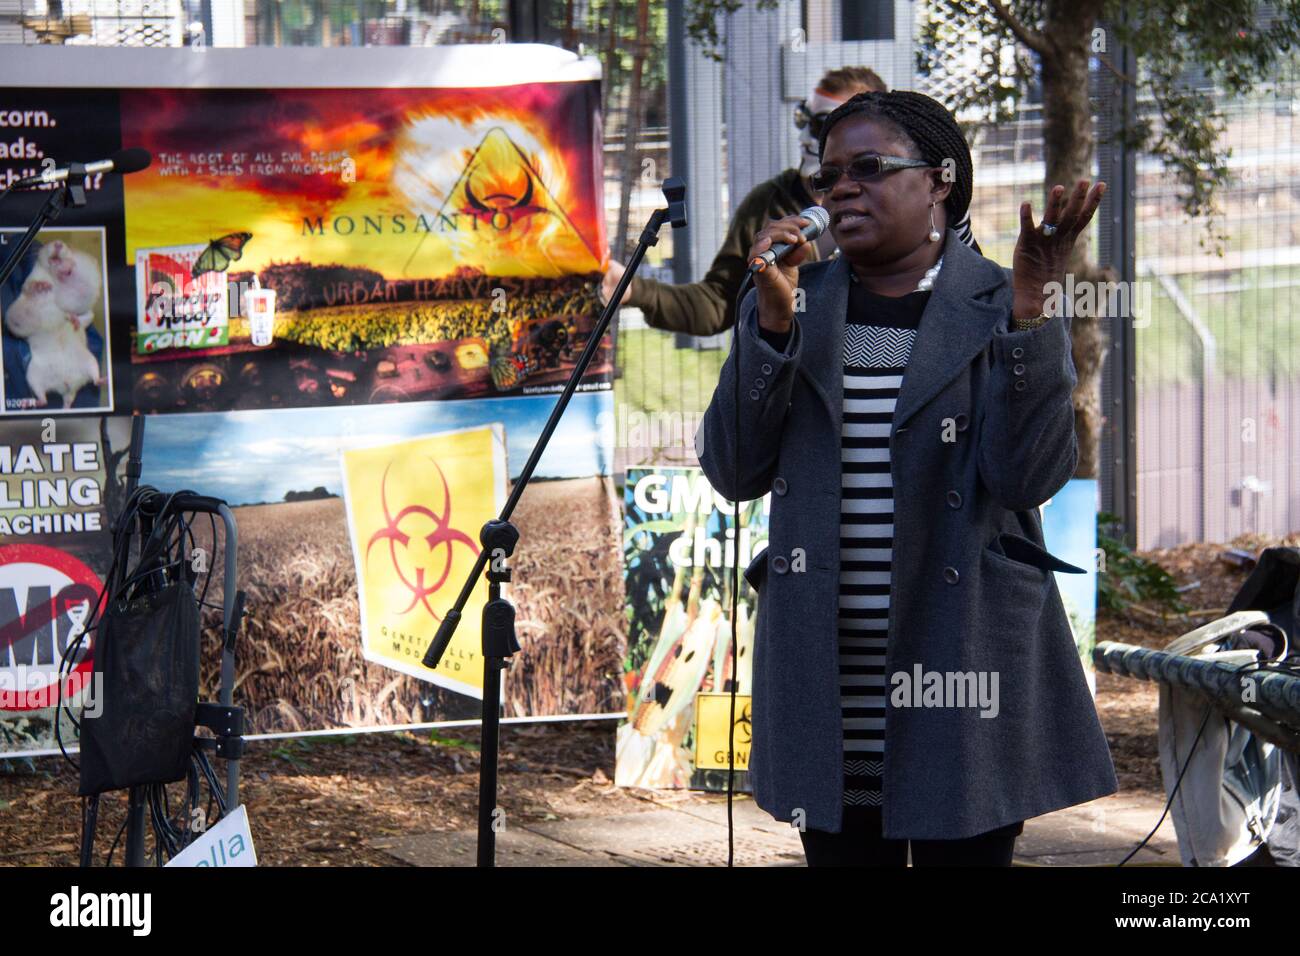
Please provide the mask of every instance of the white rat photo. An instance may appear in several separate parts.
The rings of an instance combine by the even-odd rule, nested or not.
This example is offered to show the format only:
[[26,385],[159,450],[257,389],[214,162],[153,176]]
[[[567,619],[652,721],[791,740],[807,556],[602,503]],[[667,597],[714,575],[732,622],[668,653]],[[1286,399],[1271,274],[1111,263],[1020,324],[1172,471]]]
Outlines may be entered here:
[[62,310],[75,320],[81,328],[87,327],[93,319],[93,305],[100,298],[102,291],[102,278],[99,264],[94,257],[75,249],[66,243],[56,240],[42,247],[37,255],[37,265],[45,270],[53,280],[55,301]]
[[[28,341],[30,360],[26,371],[27,385],[41,408],[48,404],[47,393],[54,392],[62,397],[62,407],[68,408],[81,388],[89,384],[102,385],[104,380],[97,359],[88,347],[86,329],[93,299],[85,299],[85,283],[91,274],[98,278],[99,270],[93,259],[57,241],[42,249],[37,263],[23,284],[21,292],[4,317],[4,323],[11,335]],[[45,262],[52,263],[54,271],[46,267]]]

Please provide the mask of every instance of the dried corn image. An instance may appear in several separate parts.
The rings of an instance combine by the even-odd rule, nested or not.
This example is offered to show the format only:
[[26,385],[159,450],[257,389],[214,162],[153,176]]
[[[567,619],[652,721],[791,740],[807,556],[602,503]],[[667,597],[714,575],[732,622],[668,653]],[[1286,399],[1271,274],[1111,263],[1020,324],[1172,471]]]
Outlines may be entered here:
[[[734,560],[729,510],[722,511],[698,468],[633,468],[628,470],[625,491],[624,549],[627,579],[628,653],[624,675],[628,690],[628,720],[618,730],[616,784],[643,787],[686,787],[698,785],[692,745],[696,698],[700,692],[750,692],[754,635],[753,592],[742,577],[734,661],[732,652],[731,593]],[[763,503],[754,501],[741,508],[742,560],[761,547],[767,530]]]

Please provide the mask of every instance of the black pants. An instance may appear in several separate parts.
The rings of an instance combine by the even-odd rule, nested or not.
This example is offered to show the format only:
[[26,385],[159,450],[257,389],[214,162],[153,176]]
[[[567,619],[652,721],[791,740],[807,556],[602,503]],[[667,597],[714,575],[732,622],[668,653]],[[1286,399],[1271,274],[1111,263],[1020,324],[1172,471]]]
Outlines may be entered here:
[[1007,866],[1011,864],[1016,838],[1023,830],[1023,821],[965,839],[953,840],[922,840],[886,839],[882,837],[882,813],[879,807],[845,807],[841,833],[812,830],[802,831],[801,835],[808,866],[848,866],[903,867],[907,865],[909,842],[914,866]]

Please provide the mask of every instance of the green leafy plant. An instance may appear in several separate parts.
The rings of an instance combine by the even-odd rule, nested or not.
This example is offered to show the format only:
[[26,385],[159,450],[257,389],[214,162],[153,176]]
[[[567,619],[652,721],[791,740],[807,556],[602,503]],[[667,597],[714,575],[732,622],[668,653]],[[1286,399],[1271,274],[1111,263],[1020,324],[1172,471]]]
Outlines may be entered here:
[[428,741],[435,746],[455,748],[476,752],[480,749],[479,742],[441,735],[437,730],[431,730],[428,735]]
[[1150,603],[1172,613],[1182,613],[1189,610],[1177,591],[1173,577],[1157,563],[1136,554],[1122,538],[1122,522],[1116,515],[1102,512],[1098,516],[1098,543],[1104,554],[1104,562],[1098,573],[1098,606],[1113,612],[1123,612],[1135,603]]
[[307,766],[306,762],[301,758],[300,754],[312,752],[315,748],[312,742],[306,739],[288,739],[281,745],[271,751],[271,756],[287,763],[297,770],[304,770]]

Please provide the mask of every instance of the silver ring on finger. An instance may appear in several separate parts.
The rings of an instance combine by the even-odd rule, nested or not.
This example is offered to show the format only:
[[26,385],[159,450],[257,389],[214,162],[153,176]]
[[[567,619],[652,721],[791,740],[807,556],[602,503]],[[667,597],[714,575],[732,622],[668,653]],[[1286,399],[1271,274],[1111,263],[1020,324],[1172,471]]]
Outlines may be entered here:
[[1043,235],[1047,237],[1051,237],[1057,232],[1058,226],[1044,222],[1040,224],[1040,229]]

